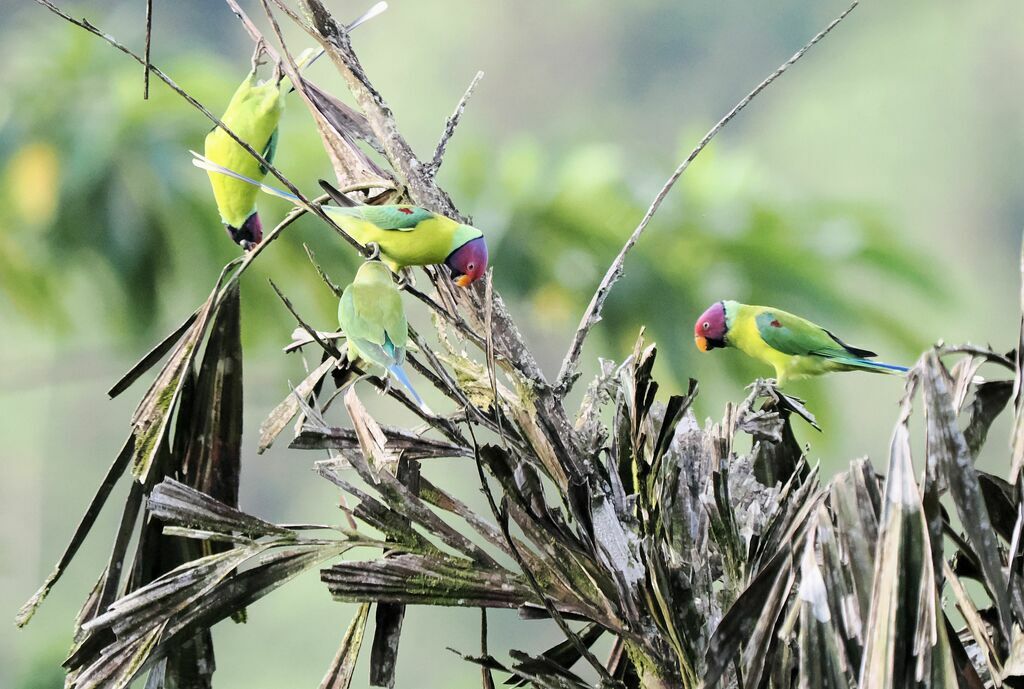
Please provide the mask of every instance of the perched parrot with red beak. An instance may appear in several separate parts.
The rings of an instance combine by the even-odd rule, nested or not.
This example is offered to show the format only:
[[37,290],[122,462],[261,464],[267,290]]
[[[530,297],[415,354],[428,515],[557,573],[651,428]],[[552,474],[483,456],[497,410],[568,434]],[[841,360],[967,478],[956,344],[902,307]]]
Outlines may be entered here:
[[[376,243],[380,249],[381,258],[395,273],[404,267],[443,264],[447,266],[455,283],[464,288],[485,274],[488,263],[488,252],[483,233],[478,229],[416,206],[408,205],[358,205],[350,207],[323,205],[322,210],[344,230],[361,244]],[[268,193],[298,204],[300,200],[293,195],[224,167],[193,151],[193,164],[201,169],[247,183]]]
[[828,372],[857,370],[891,374],[903,374],[909,369],[900,366],[871,361],[877,355],[871,351],[850,346],[829,331],[805,319],[773,307],[747,305],[732,301],[720,301],[709,307],[696,322],[694,332],[696,347],[705,352],[715,348],[734,347],[751,357],[774,367],[778,386],[791,380],[820,375]]

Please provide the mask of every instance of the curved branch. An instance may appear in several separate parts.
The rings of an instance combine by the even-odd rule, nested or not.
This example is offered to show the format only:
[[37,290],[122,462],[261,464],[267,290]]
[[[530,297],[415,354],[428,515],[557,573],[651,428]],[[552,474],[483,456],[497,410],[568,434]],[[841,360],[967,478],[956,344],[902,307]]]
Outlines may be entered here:
[[555,386],[556,391],[561,397],[568,393],[579,376],[577,369],[584,342],[592,327],[601,320],[601,312],[610,291],[623,274],[623,266],[625,259],[677,181],[693,161],[725,126],[758,95],[795,63],[812,47],[824,38],[848,15],[858,6],[860,0],[855,0],[848,8],[759,84],[742,99],[720,120],[712,127],[663,185],[638,225],[626,242],[606,272],[583,316],[562,364]]

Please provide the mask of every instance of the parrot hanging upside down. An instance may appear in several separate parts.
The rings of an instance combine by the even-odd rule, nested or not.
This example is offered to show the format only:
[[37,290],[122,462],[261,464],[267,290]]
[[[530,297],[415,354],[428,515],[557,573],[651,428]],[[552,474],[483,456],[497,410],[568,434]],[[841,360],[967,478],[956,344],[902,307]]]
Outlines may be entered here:
[[[272,81],[257,83],[255,66],[237,89],[221,119],[228,128],[258,151],[269,162],[273,162],[280,120],[284,105],[281,84]],[[210,173],[209,177],[220,216],[231,239],[246,250],[262,241],[262,226],[256,207],[257,189],[223,176]],[[212,160],[253,177],[263,178],[268,171],[221,128],[215,126],[205,138],[205,153]]]
[[344,291],[340,300],[338,314],[340,328],[344,332],[348,345],[349,360],[361,359],[364,363],[380,367],[403,384],[416,402],[425,412],[431,413],[413,387],[402,365],[405,359],[408,339],[408,326],[400,294],[387,267],[379,261],[366,261],[358,270],[354,280]]
[[790,380],[819,375],[827,372],[860,370],[891,374],[904,374],[908,368],[868,360],[878,355],[870,351],[849,346],[829,331],[805,319],[772,307],[746,305],[733,301],[722,301],[714,304],[705,311],[696,322],[694,335],[697,348],[705,352],[715,348],[732,346],[753,358],[773,366],[780,386]]
[[[396,272],[407,266],[445,264],[449,269],[456,284],[464,288],[485,274],[488,263],[488,251],[482,232],[477,228],[456,222],[442,215],[411,205],[359,205],[350,207],[323,205],[322,210],[344,230],[363,245],[373,242],[379,246],[382,260]],[[211,173],[252,185],[252,189],[259,189],[297,204],[301,203],[297,197],[222,166],[193,151],[194,165]]]
[[[221,119],[224,125],[261,154],[264,159],[272,164],[277,144],[279,125],[284,108],[287,80],[279,77],[258,84],[256,76],[259,52],[254,57],[252,69],[234,93]],[[230,237],[246,251],[262,241],[262,225],[256,208],[257,188],[211,172],[209,176],[220,216]],[[218,164],[252,178],[262,180],[267,173],[266,169],[219,126],[215,126],[204,139],[204,150],[207,157]],[[387,2],[379,2],[347,27],[349,32],[387,9]],[[296,61],[300,69],[307,67],[322,54],[322,50],[314,56],[313,50],[301,54]]]

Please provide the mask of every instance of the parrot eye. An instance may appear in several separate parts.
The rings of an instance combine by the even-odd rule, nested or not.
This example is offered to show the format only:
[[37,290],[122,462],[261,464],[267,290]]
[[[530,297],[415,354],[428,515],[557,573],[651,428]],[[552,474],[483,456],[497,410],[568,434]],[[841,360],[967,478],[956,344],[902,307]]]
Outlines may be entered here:
[[467,266],[467,270],[469,271],[473,271],[475,268],[475,264],[471,262]]
[[710,327],[710,323],[706,321],[702,324],[702,327],[705,331],[709,329]]

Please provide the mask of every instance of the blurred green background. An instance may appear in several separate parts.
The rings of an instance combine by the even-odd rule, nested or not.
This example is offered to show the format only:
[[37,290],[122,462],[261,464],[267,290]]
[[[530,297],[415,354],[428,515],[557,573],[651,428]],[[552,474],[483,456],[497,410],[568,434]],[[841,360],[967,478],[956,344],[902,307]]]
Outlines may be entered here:
[[[901,3],[867,3],[730,125],[683,177],[632,256],[583,357],[591,373],[598,356],[622,360],[643,323],[660,346],[659,373],[665,387],[677,391],[691,375],[701,381],[698,414],[717,418],[759,370],[731,351],[701,356],[692,345],[692,323],[708,303],[724,298],[778,305],[833,327],[844,338],[904,364],[937,339],[1012,348],[1017,331],[1018,249],[1023,218],[1024,100],[1016,76],[1024,67],[1020,3],[911,0]],[[25,0],[0,0],[0,301],[0,421],[5,473],[0,485],[0,611],[10,619],[55,561],[124,435],[142,384],[112,402],[104,392],[123,370],[206,296],[222,264],[238,253],[221,229],[204,176],[189,165],[188,148],[198,148],[210,123],[154,79],[150,101],[142,101],[141,68],[108,46]],[[605,269],[669,173],[715,119],[843,9],[843,3],[749,2],[466,0],[390,0],[391,10],[353,35],[361,59],[420,155],[428,156],[447,116],[477,69],[485,72],[439,175],[460,208],[488,233],[496,280],[549,376],[554,376],[577,321]],[[352,256],[330,233],[306,219],[292,228],[247,274],[243,287],[247,444],[242,507],[274,521],[338,521],[334,491],[308,471],[314,456],[280,448],[255,456],[253,437],[264,415],[302,376],[302,360],[279,353],[294,324],[266,285],[271,276],[317,326],[331,328],[335,306],[307,264],[301,242],[309,242],[337,282],[351,276]],[[249,624],[216,627],[219,687],[316,687],[353,611],[332,602],[312,573],[251,608]],[[251,44],[225,6],[208,0],[156,3],[153,61],[213,110],[220,111],[247,69]],[[27,630],[0,624],[0,687],[60,687],[72,618],[108,554],[119,492],[74,564]],[[828,473],[865,453],[883,467],[901,383],[885,376],[847,375],[792,388],[808,398],[827,431],[797,430]],[[444,649],[476,650],[478,612],[414,609],[408,615],[397,686],[478,687],[478,673]],[[301,102],[292,99],[277,156],[281,169],[307,191],[331,171]],[[65,5],[141,51],[144,3],[96,1]],[[537,652],[559,637],[552,625],[492,614],[492,651],[513,646]],[[428,474],[474,499],[473,474],[454,462],[427,467]],[[312,71],[314,80],[341,93],[326,60]],[[370,3],[332,1],[339,17],[355,16]],[[288,206],[263,199],[265,223],[282,214]],[[295,48],[308,42],[287,26]]]

